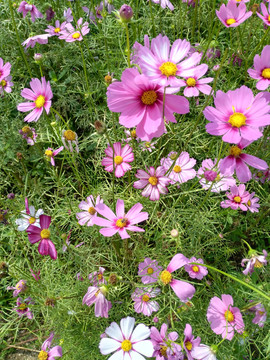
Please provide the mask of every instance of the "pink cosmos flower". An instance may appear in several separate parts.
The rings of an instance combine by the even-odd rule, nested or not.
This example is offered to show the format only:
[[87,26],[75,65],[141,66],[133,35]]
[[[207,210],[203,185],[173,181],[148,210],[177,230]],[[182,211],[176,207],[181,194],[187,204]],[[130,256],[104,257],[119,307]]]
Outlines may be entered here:
[[133,161],[134,161],[134,154],[132,149],[127,143],[122,149],[122,145],[121,142],[118,142],[113,144],[113,150],[109,145],[105,151],[105,152],[107,156],[102,159],[102,165],[105,166],[105,170],[112,173],[115,167],[115,176],[119,178],[120,177],[124,176],[125,172],[129,171],[132,167],[129,163]]
[[70,23],[71,22],[73,21],[72,11],[69,7],[67,10],[64,10],[64,16],[66,20],[66,22]]
[[217,334],[222,335],[222,338],[226,338],[228,340],[232,340],[235,331],[242,334],[244,330],[244,324],[241,313],[240,309],[236,307],[232,307],[233,303],[233,299],[231,295],[222,294],[222,300],[215,296],[211,299],[210,304],[207,311],[207,319],[211,324],[211,329]]
[[15,297],[19,295],[21,293],[25,292],[27,288],[27,284],[26,286],[27,281],[25,280],[21,280],[14,286],[16,287],[7,287],[7,290],[16,290],[13,293],[13,297]]
[[105,270],[105,268],[101,267],[99,267],[99,271],[96,271],[89,274],[88,278],[90,282],[95,287],[96,287],[101,284],[106,284],[107,282],[104,278],[103,274]]
[[143,74],[147,76],[152,81],[162,86],[170,86],[179,88],[181,81],[175,76],[182,76],[184,71],[192,68],[200,62],[202,55],[196,52],[191,55],[188,54],[190,49],[190,43],[185,40],[177,39],[170,48],[170,41],[167,36],[163,36],[160,34],[155,38],[151,40],[151,49],[144,46],[138,47],[137,60],[138,64],[142,70]]
[[208,70],[208,65],[204,64],[195,67],[191,69],[183,71],[181,76],[185,78],[185,80],[179,80],[179,85],[180,87],[185,86],[184,92],[184,96],[188,97],[199,96],[199,92],[209,95],[212,89],[211,86],[207,85],[206,84],[213,81],[212,77],[200,79]]
[[111,302],[106,299],[105,296],[107,294],[107,290],[105,286],[99,287],[98,287],[93,286],[89,287],[87,292],[84,297],[82,303],[87,305],[88,306],[92,306],[90,305],[95,304],[95,316],[98,317],[103,317],[108,318],[108,312],[111,308],[112,306]]
[[245,185],[240,183],[239,187],[233,185],[230,189],[230,194],[229,192],[225,193],[228,198],[228,200],[222,201],[220,204],[222,208],[226,208],[230,207],[231,209],[236,210],[239,208],[243,211],[247,211],[248,209],[246,205],[250,198],[250,194],[249,192],[245,190]]
[[52,36],[49,34],[40,34],[42,35],[37,35],[29,38],[25,40],[22,44],[25,48],[26,49],[30,47],[32,48],[34,47],[36,43],[43,44],[47,44],[48,42],[48,38]]
[[242,23],[248,18],[252,15],[252,11],[250,11],[246,12],[246,6],[243,1],[238,6],[235,1],[229,0],[228,5],[222,4],[219,10],[220,11],[216,10],[216,13],[221,22],[228,28],[229,27],[236,27]]
[[203,112],[206,119],[210,121],[206,126],[206,131],[212,135],[223,135],[222,141],[237,144],[244,138],[249,141],[255,141],[263,135],[259,128],[270,124],[270,107],[266,99],[259,94],[255,97],[250,89],[243,85],[241,88],[225,93],[219,90],[216,94],[214,101],[216,108],[208,105]]
[[263,255],[259,255],[255,252],[252,253],[250,258],[244,258],[241,263],[241,266],[244,267],[246,266],[246,268],[243,272],[243,274],[247,276],[248,274],[250,275],[254,272],[254,268],[262,268],[262,267],[267,265],[267,261],[266,259],[268,254],[267,254],[266,250],[263,250]]
[[44,31],[50,34],[52,36],[59,36],[61,31],[64,31],[65,29],[65,27],[67,23],[65,20],[61,25],[59,20],[56,20],[55,25],[56,26],[53,26],[49,25],[47,29]]
[[255,312],[255,316],[252,321],[254,324],[258,324],[259,327],[263,327],[266,321],[267,315],[267,313],[264,307],[261,303],[258,304],[250,308],[249,307],[249,311]]
[[62,357],[62,347],[60,346],[56,346],[52,348],[51,347],[51,343],[53,339],[54,335],[54,333],[52,332],[49,337],[50,338],[46,339],[42,345],[41,350],[38,356],[38,359],[44,360],[42,359],[51,360],[55,360],[55,357]]
[[206,345],[202,344],[198,345],[200,346],[194,348],[191,352],[191,356],[195,359],[202,360],[217,360],[216,355],[216,350],[214,347],[210,347]]
[[[254,58],[254,68],[256,69],[248,69],[248,72],[251,78],[259,80],[256,85],[257,90],[265,90],[269,87],[270,83],[270,45],[266,45],[263,49],[261,55],[256,54]],[[265,6],[262,2],[261,6]],[[269,6],[270,8],[270,4],[269,2]]]
[[24,126],[20,131],[19,129],[19,134],[23,136],[21,137],[26,140],[27,144],[30,144],[28,145],[32,146],[36,143],[36,139],[38,135],[37,134],[34,128],[30,128],[29,126]]
[[11,87],[14,86],[13,82],[10,80],[12,80],[12,76],[8,76],[4,78],[0,81],[0,95],[4,93],[4,91],[7,93],[11,93],[12,91]]
[[156,4],[160,4],[160,5],[164,10],[167,6],[172,12],[174,9],[174,7],[172,3],[168,0],[151,0],[152,2]]
[[251,0],[230,0],[233,1],[237,4],[240,4],[241,2],[246,3],[250,1]]
[[[139,146],[142,151],[142,152],[147,151],[151,153],[156,147],[155,148],[155,143],[156,145],[157,141],[152,142],[144,141],[146,142],[141,142],[139,145]],[[165,128],[165,133],[167,133],[167,132]]]
[[160,293],[160,289],[144,288],[136,288],[131,297],[134,302],[134,306],[135,312],[139,313],[143,313],[146,316],[151,316],[152,312],[155,312],[159,310],[159,305],[157,301],[152,300],[150,299],[155,297]]
[[31,90],[25,87],[21,92],[21,96],[28,100],[32,100],[33,102],[20,103],[17,107],[18,111],[25,112],[31,111],[24,119],[24,121],[29,122],[35,121],[35,122],[39,119],[42,113],[45,108],[46,113],[49,114],[51,105],[51,100],[53,96],[50,85],[50,81],[46,82],[45,77],[42,77],[41,81],[36,78],[31,80],[30,84]]
[[162,158],[161,161],[161,165],[165,168],[166,172],[170,169],[173,163],[174,163],[174,165],[172,169],[167,175],[171,181],[172,184],[175,184],[177,182],[182,183],[186,182],[191,179],[193,179],[196,175],[196,171],[192,168],[195,166],[196,162],[195,158],[190,158],[188,152],[182,152],[178,158],[176,159],[175,164],[173,158],[175,159],[175,152],[170,152],[167,158]]
[[156,357],[157,360],[173,360],[177,359],[182,360],[183,358],[182,349],[180,345],[174,343],[178,338],[178,334],[174,331],[167,334],[167,324],[163,323],[159,332],[157,328],[153,326],[151,328],[151,332],[150,337],[154,348],[154,352],[153,357]]
[[26,2],[27,1],[22,1],[19,6],[18,11],[23,13],[23,17],[24,19],[26,15],[29,11],[31,15],[31,18],[32,22],[35,22],[35,19],[38,18],[43,18],[43,16],[41,12],[37,9],[35,5],[31,5]]
[[160,274],[160,278],[161,282],[165,285],[169,284],[175,293],[178,298],[182,301],[185,301],[192,298],[195,292],[195,290],[194,286],[186,282],[175,279],[172,277],[172,273],[182,267],[186,264],[190,262],[191,261],[182,254],[180,253],[174,256],[167,267],[167,269],[162,271]]
[[[208,271],[206,267],[204,266],[194,265],[187,263],[184,267],[185,269],[188,273],[191,278],[196,279],[202,280],[202,278],[208,274]],[[203,260],[201,259],[196,259],[195,257],[191,257],[189,261],[191,263],[199,263],[204,264]]]
[[190,352],[200,345],[201,338],[199,337],[198,336],[195,340],[193,333],[192,335],[192,328],[190,324],[186,324],[184,332],[185,337],[183,343],[183,347],[186,352],[187,358],[189,360],[193,360],[193,357]]
[[77,22],[76,30],[70,23],[66,23],[65,27],[60,33],[59,39],[63,39],[67,42],[82,41],[84,36],[89,33],[90,30],[88,26],[89,25],[88,22],[83,23],[82,24],[83,20],[81,17]]
[[[163,116],[163,102],[164,88],[159,85],[152,82],[149,78],[142,74],[135,68],[125,69],[121,76],[121,82],[112,83],[107,90],[107,101],[109,109],[113,112],[120,112],[119,123],[127,128],[136,127],[136,133],[139,138],[144,141],[150,141],[152,138],[161,136],[165,132],[165,128]],[[177,122],[173,114],[175,112],[179,114],[185,114],[189,112],[189,105],[188,100],[183,97],[171,94],[166,94],[165,98],[164,115],[168,121]]]
[[40,228],[36,226],[32,225],[29,226],[26,231],[27,231],[29,240],[31,244],[33,244],[40,241],[38,248],[39,253],[43,256],[48,255],[52,258],[50,259],[56,260],[57,256],[57,252],[55,246],[51,240],[50,239],[50,230],[48,229],[50,225],[51,221],[51,216],[41,215],[40,218]]
[[251,144],[251,142],[243,139],[238,144],[230,147],[229,154],[226,158],[220,160],[220,170],[222,174],[233,175],[235,171],[238,178],[240,182],[247,182],[252,178],[252,174],[247,165],[247,164],[255,168],[260,170],[264,170],[268,168],[268,166],[266,162],[252,155],[242,153],[242,150],[246,147]]
[[36,281],[39,281],[40,279],[40,269],[39,271],[35,273],[31,268],[30,270],[31,274]]
[[100,352],[104,355],[107,355],[113,352],[115,353],[107,359],[109,360],[123,359],[136,360],[145,360],[144,356],[151,357],[154,351],[153,346],[151,341],[147,339],[150,334],[150,329],[145,325],[140,323],[134,328],[135,322],[135,318],[129,317],[123,318],[120,322],[120,326],[114,322],[105,330],[105,334],[109,337],[103,337],[100,342],[99,345]]
[[166,171],[163,166],[159,166],[155,171],[155,167],[150,167],[147,171],[137,170],[137,174],[135,174],[136,179],[137,178],[141,180],[135,181],[133,185],[135,189],[144,189],[141,194],[142,196],[147,197],[152,201],[159,200],[161,194],[166,194],[168,191],[167,186],[170,182],[170,179],[164,175]]
[[19,317],[25,316],[29,319],[33,319],[33,315],[28,305],[33,304],[34,304],[31,297],[26,298],[28,299],[23,300],[24,299],[20,298],[21,297],[17,298],[17,304],[15,308],[12,310],[14,310],[18,313]]
[[270,170],[268,169],[264,171],[260,171],[253,174],[253,178],[256,180],[262,182],[260,183],[265,183],[266,181],[270,181]]
[[257,14],[263,21],[267,26],[270,26],[270,3],[269,1],[268,10],[267,12],[267,8],[265,4],[263,3],[261,3],[261,10],[263,15],[261,15],[261,14],[257,12]]
[[96,208],[94,207],[100,203],[103,203],[103,201],[98,194],[97,198],[95,203],[94,197],[91,195],[87,197],[86,201],[82,201],[79,205],[79,209],[83,210],[85,210],[76,214],[76,217],[78,220],[79,225],[83,225],[92,226],[94,225],[93,220],[93,218],[97,216]]
[[99,231],[104,237],[110,237],[119,232],[120,237],[123,239],[129,238],[130,236],[127,232],[127,230],[131,231],[140,232],[144,232],[145,230],[137,226],[133,225],[148,219],[148,212],[141,212],[143,206],[139,203],[135,204],[125,215],[124,205],[124,201],[119,199],[118,198],[116,205],[116,216],[109,207],[104,204],[100,203],[94,207],[98,213],[105,218],[95,217],[93,220],[93,224],[104,227]]
[[52,148],[48,148],[45,152],[46,157],[50,160],[52,166],[55,166],[55,162],[54,157],[60,153],[64,148],[62,145],[61,147],[53,151],[53,149]]
[[143,262],[139,263],[138,270],[138,276],[140,276],[143,284],[149,284],[154,283],[158,281],[159,274],[162,269],[162,267],[158,265],[158,264],[157,260],[151,260],[149,257],[145,258]]
[[236,185],[236,182],[234,178],[230,175],[221,174],[220,171],[220,161],[217,166],[217,159],[214,160],[214,162],[210,159],[206,159],[202,161],[202,166],[197,172],[197,176],[200,180],[200,183],[204,189],[209,189],[211,186],[211,192],[213,192],[217,193],[221,191],[225,191],[227,190],[232,186]]
[[5,78],[9,76],[11,69],[11,64],[8,62],[4,64],[3,60],[4,59],[0,58],[0,81],[1,81]]
[[249,211],[253,212],[251,213],[258,212],[259,212],[258,208],[261,206],[258,204],[259,199],[258,197],[254,197],[255,193],[254,191],[252,194],[251,192],[249,199],[246,204],[247,207]]

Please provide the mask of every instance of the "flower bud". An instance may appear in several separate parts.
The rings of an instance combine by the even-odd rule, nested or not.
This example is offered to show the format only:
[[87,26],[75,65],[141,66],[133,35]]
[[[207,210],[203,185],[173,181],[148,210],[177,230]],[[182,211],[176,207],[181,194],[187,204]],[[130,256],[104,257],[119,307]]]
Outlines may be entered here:
[[129,5],[125,4],[123,5],[122,5],[119,11],[119,13],[120,17],[123,22],[129,22],[133,16],[133,11],[131,7]]
[[106,126],[104,122],[98,120],[97,119],[94,123],[95,128],[97,132],[97,133],[102,134],[104,134],[106,131]]
[[220,65],[218,64],[213,66],[213,71],[218,71],[220,69]]
[[118,281],[118,279],[117,275],[112,273],[112,275],[111,273],[108,280],[109,284],[114,285],[116,285]]
[[8,199],[14,199],[15,198],[15,194],[13,193],[9,193],[7,196]]
[[170,234],[172,234],[170,235],[174,238],[177,238],[179,235],[179,233],[177,229],[172,229]]
[[25,5],[25,10],[32,11],[33,7],[32,5],[28,4]]
[[34,56],[34,60],[37,61],[41,61],[43,57],[43,55],[39,53],[35,53]]

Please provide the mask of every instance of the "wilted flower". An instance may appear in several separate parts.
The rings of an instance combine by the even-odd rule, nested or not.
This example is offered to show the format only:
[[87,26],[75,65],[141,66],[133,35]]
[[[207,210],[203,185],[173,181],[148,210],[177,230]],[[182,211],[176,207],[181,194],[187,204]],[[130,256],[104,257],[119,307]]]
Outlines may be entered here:
[[246,266],[246,269],[242,272],[246,275],[250,274],[250,275],[254,272],[254,268],[262,268],[262,267],[267,265],[267,261],[266,259],[268,254],[267,254],[266,250],[263,250],[263,255],[258,255],[256,251],[252,250],[250,253],[251,257],[249,258],[244,258],[241,263],[241,266],[244,267]]
[[107,282],[104,278],[103,274],[105,270],[105,268],[101,267],[99,267],[99,270],[91,273],[89,274],[88,278],[91,284],[95,287],[96,287],[101,284],[106,284]]
[[146,316],[151,316],[152,312],[155,312],[159,310],[159,304],[154,300],[151,299],[155,297],[160,293],[160,289],[144,288],[136,288],[134,292],[132,293],[131,297],[134,302],[134,306],[135,312],[139,313],[143,313]]
[[23,139],[25,139],[29,145],[33,146],[35,144],[37,136],[38,136],[34,128],[32,128],[28,126],[24,126],[20,131],[19,129],[19,134],[22,135]]
[[52,36],[49,34],[42,34],[40,35],[36,35],[25,40],[22,44],[25,48],[26,49],[29,47],[33,48],[34,47],[36,43],[43,44],[47,44],[48,42],[48,38]]
[[31,15],[31,18],[32,22],[35,22],[35,19],[38,18],[43,18],[43,16],[41,12],[37,9],[35,5],[28,4],[26,1],[22,1],[19,6],[18,11],[23,13],[23,17],[24,19],[26,15],[29,11]]
[[48,148],[45,152],[45,155],[51,163],[52,166],[55,166],[55,162],[54,157],[60,153],[64,148],[62,145],[61,147],[53,151],[53,149],[52,148]]
[[19,295],[21,293],[25,292],[27,288],[26,282],[27,284],[26,280],[21,280],[14,286],[16,287],[7,287],[7,290],[16,290],[13,293],[13,297],[15,297]]
[[21,297],[17,298],[17,304],[15,308],[12,310],[14,310],[18,313],[19,317],[25,316],[29,319],[32,319],[33,317],[33,315],[28,305],[34,304],[31,297],[29,297],[23,301]]
[[34,60],[37,61],[37,62],[42,60],[43,59],[43,55],[40,53],[35,53],[34,56]]
[[106,299],[105,295],[107,294],[107,290],[105,286],[98,287],[92,286],[90,287],[89,287],[87,292],[84,297],[82,303],[87,305],[88,306],[92,306],[90,305],[95,304],[95,316],[98,317],[103,317],[108,318],[108,312],[111,308],[112,307],[111,302]]
[[[79,153],[78,141],[78,137],[76,133],[77,132],[75,132],[71,130],[63,130],[62,133],[62,137],[61,137],[64,147],[71,152],[73,152],[73,148],[72,144],[75,144],[75,148],[77,153]],[[68,146],[67,144],[68,142]]]
[[266,321],[267,315],[267,313],[264,307],[261,303],[260,303],[250,308],[249,307],[249,311],[255,312],[255,316],[252,321],[254,324],[258,324],[259,327],[263,327]]
[[46,11],[46,19],[47,21],[51,21],[54,17],[55,16],[55,12],[53,11],[52,7],[49,7]]
[[31,274],[36,281],[39,281],[40,279],[40,275],[39,277],[40,273],[40,270],[36,272],[34,272],[31,268],[30,270]]

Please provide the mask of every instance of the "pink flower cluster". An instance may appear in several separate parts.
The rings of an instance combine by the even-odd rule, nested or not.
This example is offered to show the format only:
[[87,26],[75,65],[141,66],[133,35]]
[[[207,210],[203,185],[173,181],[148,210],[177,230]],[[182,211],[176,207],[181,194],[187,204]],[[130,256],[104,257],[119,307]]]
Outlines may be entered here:
[[261,206],[258,203],[259,199],[258,197],[254,197],[255,193],[254,192],[250,194],[246,189],[244,184],[240,184],[239,187],[235,186],[230,187],[230,192],[227,192],[226,195],[228,198],[228,200],[222,201],[220,205],[221,205],[222,208],[226,208],[230,207],[231,209],[236,210],[239,208],[243,211],[247,211],[248,210],[252,212],[258,212],[258,208]]

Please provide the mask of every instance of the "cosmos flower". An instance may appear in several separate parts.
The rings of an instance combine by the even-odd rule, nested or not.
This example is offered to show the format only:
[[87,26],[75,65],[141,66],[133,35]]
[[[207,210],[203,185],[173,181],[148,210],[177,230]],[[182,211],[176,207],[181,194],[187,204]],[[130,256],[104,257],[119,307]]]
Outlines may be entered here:
[[12,91],[11,87],[14,86],[13,82],[10,80],[12,80],[12,76],[8,76],[4,78],[0,81],[0,95],[4,93],[4,91],[7,93],[11,93]]
[[[185,269],[188,273],[191,278],[196,279],[202,280],[202,278],[208,274],[208,271],[206,267],[204,266],[194,265],[187,263],[184,267]],[[195,257],[191,257],[189,261],[191,262],[189,263],[199,263],[204,264],[203,260],[201,259],[196,259]]]
[[60,36],[60,32],[65,30],[65,27],[67,23],[66,21],[61,24],[59,20],[56,20],[55,25],[55,26],[48,25],[48,28],[44,31],[48,33],[52,36]]
[[29,319],[33,319],[33,315],[28,305],[34,304],[31,297],[26,298],[28,299],[23,300],[24,299],[20,298],[21,297],[17,298],[17,304],[15,308],[12,310],[14,310],[18,313],[19,317],[21,317],[25,316]]
[[160,4],[160,5],[164,10],[167,6],[172,12],[174,9],[174,7],[172,3],[168,0],[151,0],[152,2],[156,4]]
[[262,15],[261,14],[257,12],[257,15],[263,20],[264,24],[267,24],[265,25],[270,26],[270,1],[268,7],[268,12],[267,9],[266,5],[263,2],[259,5],[261,5],[261,9]]
[[130,164],[129,163],[134,161],[134,154],[132,149],[127,143],[122,149],[122,145],[121,142],[118,142],[113,144],[113,149],[109,145],[105,151],[105,152],[107,156],[102,159],[102,165],[105,166],[105,170],[109,172],[113,172],[115,169],[115,176],[119,178],[120,177],[124,176],[124,174],[132,168]]
[[67,42],[82,41],[84,36],[88,34],[90,30],[88,26],[89,25],[88,22],[83,23],[83,19],[81,17],[77,22],[76,30],[70,23],[66,23],[65,27],[60,33],[59,39],[63,39]]
[[27,284],[26,286],[27,281],[25,280],[21,280],[14,286],[16,287],[7,287],[7,290],[14,290],[13,295],[13,297],[15,297],[19,295],[21,293],[25,292],[27,288]]
[[39,119],[42,113],[45,108],[46,113],[49,114],[51,105],[51,100],[53,96],[50,85],[50,81],[46,82],[45,77],[41,77],[41,81],[36,78],[31,80],[30,84],[31,90],[25,87],[21,92],[21,96],[28,100],[34,101],[32,102],[20,103],[17,107],[18,111],[25,112],[31,111],[24,119],[24,121],[29,122],[35,121],[35,122]]
[[38,356],[38,359],[41,360],[55,360],[55,357],[62,357],[62,347],[60,346],[59,345],[52,348],[51,347],[51,343],[53,339],[54,335],[54,333],[52,332],[49,337],[50,338],[46,339],[42,345],[41,350]]
[[255,312],[255,316],[252,321],[254,324],[258,324],[259,327],[263,327],[266,321],[267,315],[267,313],[264,306],[260,303],[250,308],[249,307],[249,311]]
[[22,218],[18,219],[17,218],[15,222],[17,226],[18,224],[18,231],[25,231],[29,226],[33,224],[38,227],[40,227],[40,222],[39,217],[44,213],[42,209],[39,209],[36,211],[34,206],[32,206],[28,207],[28,200],[27,198],[25,199],[26,209],[22,211],[21,210]]
[[135,312],[139,313],[143,313],[146,316],[151,316],[152,312],[155,312],[159,310],[159,305],[157,301],[151,299],[157,296],[160,292],[159,288],[154,289],[150,288],[136,288],[134,292],[132,293],[131,297],[134,302],[134,306]]
[[265,183],[265,182],[270,180],[270,172],[269,167],[268,169],[264,171],[260,171],[253,174],[253,178],[256,180],[262,182],[260,183]]
[[0,81],[1,81],[9,76],[11,69],[11,64],[8,62],[4,64],[3,60],[4,59],[0,58]]
[[206,345],[202,344],[198,345],[200,346],[194,348],[191,352],[191,356],[195,359],[202,360],[217,360],[216,355],[216,348],[215,350],[214,346],[210,347]]
[[[144,141],[143,143],[142,141],[139,145],[140,149],[144,152],[145,151],[151,152],[150,153],[156,148],[155,145],[158,142],[156,141],[152,142]],[[165,128],[165,133],[167,132]]]
[[55,166],[55,159],[54,161],[55,156],[59,154],[64,148],[62,145],[61,147],[53,151],[53,149],[52,148],[48,148],[45,152],[45,156],[50,160],[52,166]]
[[106,299],[105,295],[107,294],[107,290],[105,286],[97,287],[93,286],[89,286],[88,290],[83,299],[82,303],[87,305],[88,306],[92,306],[90,305],[95,304],[95,316],[98,317],[103,317],[108,318],[108,312],[111,308],[112,307],[111,302]]
[[259,199],[258,197],[254,197],[255,193],[254,191],[252,194],[251,192],[249,199],[246,204],[247,207],[249,211],[253,213],[255,212],[259,212],[258,208],[261,206],[258,204]]
[[38,18],[43,18],[43,16],[41,12],[37,9],[35,5],[28,4],[26,1],[22,1],[19,6],[18,8],[18,12],[22,12],[23,16],[24,19],[28,12],[30,12],[31,16],[32,23],[33,22],[35,22],[35,19]]
[[91,195],[87,197],[86,201],[82,201],[79,205],[79,209],[83,210],[82,212],[76,213],[76,217],[78,220],[79,225],[83,225],[92,226],[94,225],[93,220],[93,218],[97,216],[97,213],[94,207],[100,203],[103,203],[103,201],[98,194],[97,198],[95,202],[93,195]]
[[162,267],[158,265],[158,264],[157,260],[151,260],[149,257],[145,258],[143,262],[139,263],[138,270],[138,276],[140,276],[143,284],[149,284],[154,283],[158,281],[159,274],[162,269]]
[[243,274],[247,276],[248,274],[250,275],[254,272],[254,268],[262,268],[262,267],[267,265],[267,261],[266,259],[268,254],[267,254],[266,250],[263,250],[263,254],[259,255],[258,255],[256,251],[253,251],[250,258],[244,258],[241,263],[241,266],[244,267],[246,266],[246,268],[243,272]]
[[100,203],[94,207],[98,213],[104,217],[104,218],[97,217],[93,218],[93,224],[103,227],[99,232],[106,237],[110,237],[119,232],[120,237],[123,239],[129,238],[130,236],[126,230],[138,232],[143,232],[146,230],[134,225],[140,222],[144,221],[148,219],[148,212],[141,212],[143,206],[139,203],[135,204],[125,215],[124,205],[124,201],[119,199],[118,198],[116,205],[116,216],[109,207],[104,204]]
[[71,130],[63,130],[62,132],[62,136],[61,138],[64,146],[68,151],[73,152],[73,143],[75,146],[76,152],[79,153],[78,140],[78,138],[77,133]]
[[19,129],[19,134],[23,136],[21,137],[26,140],[27,144],[30,144],[28,145],[33,146],[35,144],[37,136],[38,136],[34,128],[32,128],[28,126],[24,126],[20,131]]
[[181,87],[185,86],[184,92],[184,96],[188,97],[199,96],[199,92],[201,92],[207,95],[209,95],[212,89],[210,85],[206,85],[214,80],[211,77],[200,79],[208,70],[208,65],[205,64],[201,64],[191,69],[183,71],[181,76],[185,78],[185,80],[179,80],[179,86]]
[[239,208],[243,211],[247,211],[248,209],[246,205],[250,198],[250,194],[249,192],[245,190],[245,185],[240,183],[239,187],[235,186],[230,187],[230,192],[227,192],[226,195],[228,198],[228,200],[222,201],[220,204],[222,208],[226,208],[230,207],[231,209],[236,210]]
[[[266,45],[263,49],[261,55],[256,54],[254,58],[254,69],[251,68],[247,70],[251,78],[258,80],[259,80],[256,85],[257,90],[266,90],[270,85],[270,45]],[[261,6],[265,6],[262,2]],[[270,6],[270,1],[269,3],[269,8]]]
[[72,11],[69,7],[68,9],[64,10],[64,16],[67,22],[69,23],[73,21]]
[[252,15],[252,11],[250,11],[246,12],[246,6],[242,0],[238,6],[236,2],[237,1],[229,0],[228,5],[222,4],[219,10],[216,10],[216,13],[221,22],[228,28],[229,27],[236,27],[242,23],[248,18]]
[[40,35],[36,35],[29,38],[25,40],[22,44],[22,46],[25,46],[25,50],[26,49],[30,47],[32,48],[34,47],[36,43],[43,44],[47,44],[48,42],[48,38],[52,36],[49,34],[42,34]]
[[195,340],[193,333],[192,335],[192,328],[190,324],[186,324],[184,331],[185,338],[184,339],[183,343],[183,347],[186,352],[186,353],[188,360],[193,360],[193,358],[191,354],[192,349],[193,350],[200,345],[201,338],[199,337],[198,336]]
[[103,274],[105,270],[105,268],[101,267],[99,267],[99,271],[96,271],[89,274],[88,278],[91,284],[95,287],[96,287],[101,284],[106,284],[107,282],[104,278]]
[[167,158],[162,158],[161,160],[161,164],[165,169],[167,173],[170,168],[174,162],[174,166],[167,175],[171,181],[172,185],[178,182],[181,183],[188,182],[186,181],[193,179],[196,175],[196,171],[192,168],[195,166],[196,162],[195,158],[190,158],[188,152],[182,152],[178,158],[175,161],[175,157],[176,153],[174,152],[169,153],[169,154]]
[[125,133],[127,137],[127,138],[123,140],[128,143],[129,142],[133,140],[136,140],[138,142],[141,140],[137,137],[136,130],[137,129],[132,129],[134,130],[124,130]]

